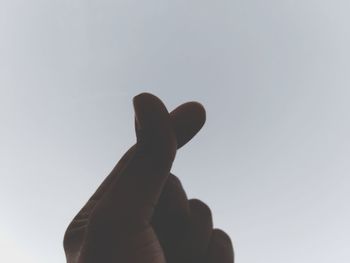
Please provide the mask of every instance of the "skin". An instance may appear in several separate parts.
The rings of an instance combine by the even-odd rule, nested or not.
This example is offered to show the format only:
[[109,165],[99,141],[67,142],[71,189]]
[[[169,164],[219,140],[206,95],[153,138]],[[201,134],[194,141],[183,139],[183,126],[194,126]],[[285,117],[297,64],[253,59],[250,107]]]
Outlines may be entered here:
[[188,199],[179,178],[170,172],[177,150],[193,138],[205,123],[205,111],[202,105],[197,102],[184,103],[169,113],[161,100],[150,93],[141,93],[133,99],[135,114],[135,129],[137,141],[122,157],[114,168],[69,225],[64,236],[64,247],[68,263],[225,263],[234,263],[233,247],[229,236],[223,231],[213,227],[212,216],[210,209],[205,203],[197,199]]

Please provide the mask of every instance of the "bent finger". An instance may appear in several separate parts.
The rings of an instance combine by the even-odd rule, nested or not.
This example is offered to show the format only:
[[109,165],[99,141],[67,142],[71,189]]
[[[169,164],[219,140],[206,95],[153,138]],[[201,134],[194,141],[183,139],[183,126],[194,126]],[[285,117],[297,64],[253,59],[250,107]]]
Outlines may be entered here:
[[214,229],[212,233],[212,234],[208,248],[206,258],[206,263],[234,263],[234,253],[232,243],[230,238],[225,232],[220,229]]

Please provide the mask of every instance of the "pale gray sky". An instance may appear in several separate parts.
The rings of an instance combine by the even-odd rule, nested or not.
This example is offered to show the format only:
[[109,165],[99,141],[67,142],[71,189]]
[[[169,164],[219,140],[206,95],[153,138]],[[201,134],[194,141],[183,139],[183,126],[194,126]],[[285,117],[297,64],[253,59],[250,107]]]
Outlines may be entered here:
[[182,180],[189,197],[200,198],[211,207],[214,217],[214,225],[227,231],[233,240],[237,262],[302,263],[350,262],[350,214],[348,204],[350,197],[349,161],[350,147],[350,73],[350,2],[337,0],[278,0],[210,1],[204,0],[152,1],[117,0],[81,1],[0,0],[0,196],[2,203],[0,222],[0,262],[60,263],[65,261],[62,243],[63,235],[68,223],[123,154],[135,142],[132,97],[145,90],[160,97],[171,110],[181,103],[194,100],[202,103],[207,110],[207,122],[198,135],[178,153],[172,171]]

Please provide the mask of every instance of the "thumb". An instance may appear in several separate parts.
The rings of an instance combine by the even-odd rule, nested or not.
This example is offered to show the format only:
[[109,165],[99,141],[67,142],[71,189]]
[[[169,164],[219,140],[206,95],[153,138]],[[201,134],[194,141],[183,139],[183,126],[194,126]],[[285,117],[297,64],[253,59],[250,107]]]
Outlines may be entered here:
[[93,216],[94,220],[104,225],[104,227],[117,228],[121,227],[123,231],[129,233],[145,227],[150,223],[154,210],[168,176],[176,154],[177,145],[176,136],[171,123],[170,116],[166,108],[160,99],[153,95],[148,93],[142,93],[133,99],[135,114],[135,125],[137,140],[135,152],[131,159],[121,172],[118,178],[113,184],[93,212]]

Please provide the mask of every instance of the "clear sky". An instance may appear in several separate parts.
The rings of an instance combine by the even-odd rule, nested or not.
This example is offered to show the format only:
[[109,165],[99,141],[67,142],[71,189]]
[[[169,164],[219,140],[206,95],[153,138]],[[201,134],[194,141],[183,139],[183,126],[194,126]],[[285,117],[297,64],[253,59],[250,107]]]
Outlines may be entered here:
[[186,101],[200,101],[207,110],[207,122],[198,135],[178,152],[172,171],[181,179],[189,197],[201,199],[211,207],[215,225],[230,233],[235,249],[237,263],[261,262],[278,263],[348,263],[350,259],[350,214],[349,209],[350,189],[350,138],[350,48],[350,2],[346,0],[275,0],[214,0],[141,1],[127,0],[70,1],[36,0],[0,0],[0,187],[1,213],[0,220],[0,262],[60,263],[65,261],[62,243],[65,227],[123,154],[135,141],[132,97],[141,92],[150,92],[160,97],[170,110]]

